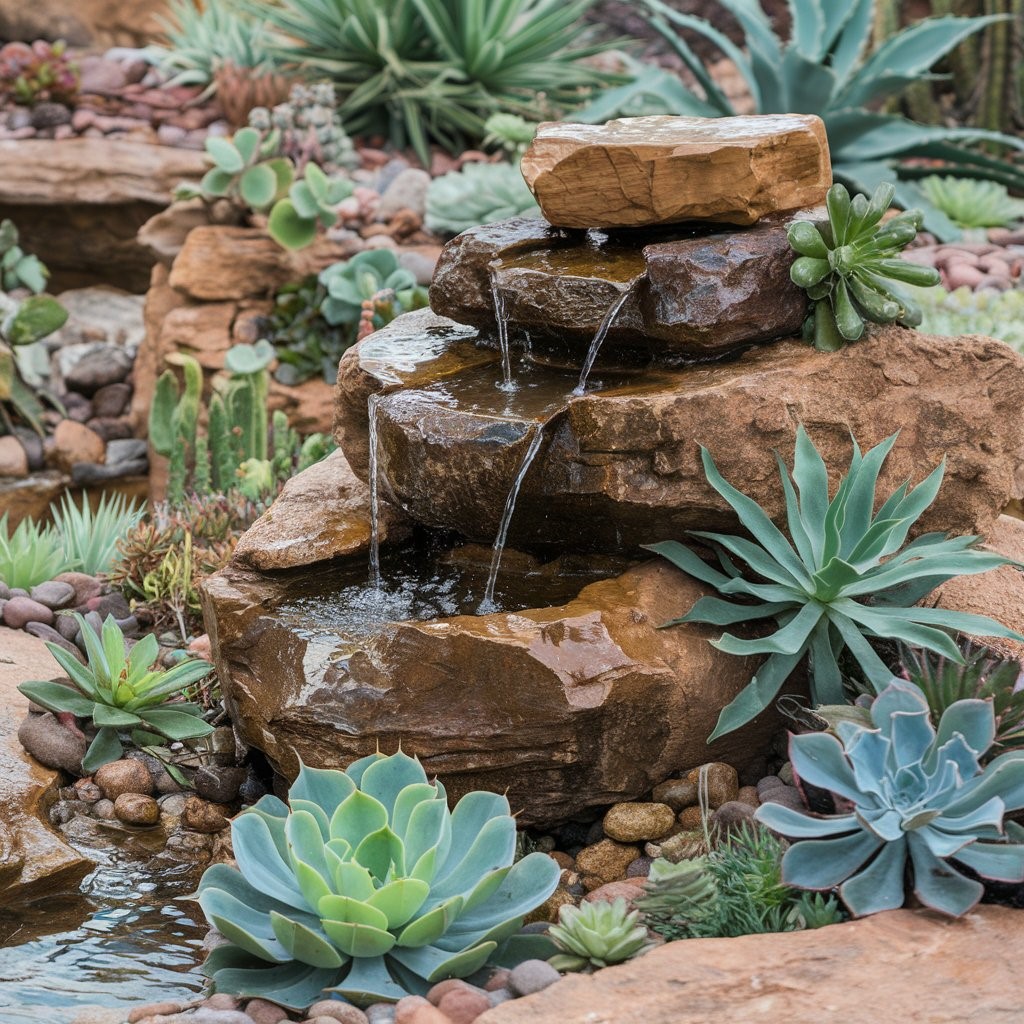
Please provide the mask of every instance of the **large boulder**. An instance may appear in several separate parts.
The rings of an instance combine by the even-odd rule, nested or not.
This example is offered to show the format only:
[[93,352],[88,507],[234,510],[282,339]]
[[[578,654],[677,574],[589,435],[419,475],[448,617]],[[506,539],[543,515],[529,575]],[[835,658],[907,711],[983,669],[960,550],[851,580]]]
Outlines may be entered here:
[[[495,538],[507,496],[538,428],[544,430],[544,445],[522,483],[509,536],[512,545],[551,544],[611,551],[680,536],[688,529],[730,529],[737,524],[722,498],[706,483],[698,446],[707,446],[725,477],[779,519],[783,513],[783,498],[772,450],[791,460],[797,424],[804,424],[828,464],[834,482],[849,463],[851,433],[865,449],[898,431],[900,435],[880,479],[879,495],[892,491],[908,478],[918,481],[946,458],[946,478],[936,501],[920,520],[919,529],[988,534],[1001,510],[1022,493],[1024,359],[1001,342],[981,337],[939,338],[898,327],[872,329],[863,340],[836,353],[822,353],[796,340],[753,349],[738,359],[624,378],[583,396],[571,395],[576,376],[542,372],[498,404],[492,384],[501,378],[496,355],[474,344],[472,332],[425,312],[407,315],[344,355],[339,376],[336,434],[357,474],[366,478],[367,396],[377,392],[381,493],[418,521],[488,543]],[[418,346],[427,355],[418,362],[410,353]]]
[[720,711],[751,678],[757,661],[723,655],[707,642],[717,631],[694,625],[657,628],[689,608],[703,590],[667,563],[651,562],[582,589],[577,598],[561,606],[427,621],[385,622],[360,639],[347,638],[295,597],[295,581],[229,567],[203,583],[204,614],[225,698],[243,739],[264,752],[278,771],[294,778],[300,757],[308,766],[340,768],[371,751],[401,749],[420,757],[428,771],[439,775],[454,798],[473,788],[506,791],[523,824],[550,825],[607,804],[637,798],[673,773],[716,759],[742,766],[757,754],[779,722],[772,712],[708,747],[706,742]]

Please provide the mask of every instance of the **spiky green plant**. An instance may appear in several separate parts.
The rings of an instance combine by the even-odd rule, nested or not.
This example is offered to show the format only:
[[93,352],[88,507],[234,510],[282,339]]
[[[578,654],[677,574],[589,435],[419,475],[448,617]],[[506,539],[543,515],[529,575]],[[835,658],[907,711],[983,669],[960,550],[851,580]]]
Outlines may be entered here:
[[[790,535],[787,539],[758,504],[725,481],[706,448],[700,447],[707,482],[724,498],[753,538],[691,530],[691,534],[715,548],[722,571],[715,570],[679,541],[648,546],[690,575],[716,588],[722,595],[750,598],[749,604],[702,596],[684,617],[669,623],[698,622],[721,626],[774,618],[776,631],[748,640],[725,632],[713,645],[733,655],[768,655],[749,684],[722,712],[709,742],[745,724],[769,706],[790,673],[808,655],[812,698],[816,704],[840,704],[846,702],[838,658],[847,649],[878,693],[888,685],[893,675],[872,647],[871,639],[902,641],[940,653],[961,664],[962,657],[950,634],[956,632],[1024,640],[1020,635],[989,618],[937,608],[917,607],[915,603],[949,578],[982,573],[1012,561],[1000,555],[976,549],[979,538],[925,534],[906,544],[909,530],[936,497],[944,475],[945,461],[915,488],[907,480],[873,513],[878,475],[897,438],[896,433],[863,455],[854,439],[850,467],[830,502],[827,467],[801,425],[797,431],[792,479],[780,456],[776,453]],[[758,580],[746,578],[732,557],[746,564]]]
[[[899,172],[896,200],[904,208],[923,208],[926,228],[943,239],[958,238],[960,231],[922,192],[912,179],[934,173],[938,161],[942,173],[995,180],[1014,188],[1024,189],[1024,172],[1019,165],[972,147],[982,141],[1017,149],[1024,148],[1024,139],[982,129],[919,124],[881,107],[881,101],[899,96],[908,85],[929,74],[932,68],[964,40],[999,21],[999,17],[941,17],[924,19],[895,34],[869,55],[874,0],[791,0],[792,28],[785,42],[774,30],[760,0],[718,0],[718,5],[739,23],[745,38],[739,46],[701,17],[681,12],[661,0],[643,0],[651,24],[665,39],[697,82],[697,90],[687,86],[676,73],[645,68],[637,81],[605,94],[576,117],[596,124],[617,115],[624,104],[646,113],[661,112],[712,117],[733,116],[737,111],[689,45],[681,30],[695,32],[718,48],[737,67],[749,89],[756,113],[799,113],[820,115],[826,127],[835,178],[852,190],[868,193]],[[925,157],[930,166],[906,161]]]
[[52,642],[45,644],[70,679],[71,687],[52,681],[28,681],[17,686],[24,696],[54,713],[68,712],[91,723],[98,729],[83,759],[83,770],[88,774],[123,755],[121,732],[129,732],[137,746],[208,736],[213,728],[201,718],[202,710],[198,705],[180,702],[165,706],[169,700],[214,670],[207,660],[186,660],[167,670],[152,667],[160,655],[156,634],[148,634],[127,652],[123,634],[112,616],[108,616],[99,632],[79,614],[75,614],[89,658],[84,666],[74,654]]
[[540,905],[557,886],[559,866],[545,854],[534,853],[515,863],[516,829],[505,797],[485,792],[469,792],[450,813],[443,785],[429,782],[420,762],[400,752],[388,757],[377,754],[355,761],[345,772],[301,767],[287,803],[268,795],[232,822],[232,842],[238,869],[219,864],[205,871],[197,897],[208,919],[229,941],[212,952],[204,967],[216,991],[263,998],[298,1011],[334,994],[361,1006],[423,992],[442,979],[472,975],[500,952],[513,959],[522,917]]
[[568,972],[597,969],[625,962],[647,952],[653,945],[648,939],[647,928],[640,923],[640,911],[629,910],[626,900],[620,897],[612,901],[595,901],[577,906],[565,905],[560,908],[558,923],[551,926],[547,934],[561,951],[549,959],[549,963],[559,971]]
[[828,223],[817,225],[807,221],[797,221],[788,228],[788,241],[799,256],[791,266],[791,280],[806,290],[814,305],[804,331],[819,350],[834,351],[862,336],[866,320],[879,324],[895,323],[916,327],[922,315],[910,298],[897,287],[895,280],[923,287],[939,283],[939,271],[900,259],[898,254],[914,239],[921,222],[921,211],[909,210],[881,223],[894,195],[894,186],[885,182],[877,188],[870,202],[864,194],[851,198],[842,184],[833,185],[827,193]]
[[938,208],[959,227],[967,229],[1006,226],[1021,220],[1024,216],[1024,201],[1011,197],[1005,185],[990,181],[963,179],[947,176],[931,175],[921,180],[920,187],[931,203]]
[[109,572],[117,558],[117,546],[136,526],[143,517],[145,510],[122,494],[102,495],[94,513],[88,497],[84,495],[79,506],[67,492],[58,505],[51,505],[51,515],[56,531],[62,542],[66,563],[75,565],[78,571],[94,575]]
[[794,770],[804,782],[827,789],[853,804],[852,812],[816,818],[772,802],[761,805],[755,818],[777,832],[796,840],[783,857],[782,872],[785,883],[810,890],[829,890],[838,886],[841,899],[856,917],[903,906],[908,868],[916,895],[926,906],[956,917],[968,912],[983,895],[983,884],[960,873],[963,866],[984,878],[1017,883],[1024,881],[1024,843],[1008,841],[1003,822],[1003,814],[1024,807],[1024,751],[1004,753],[982,769],[980,761],[993,743],[995,723],[991,702],[972,699],[959,701],[946,708],[936,730],[931,721],[928,703],[921,691],[908,681],[894,680],[872,704],[870,729],[852,722],[837,723],[838,738],[822,731],[792,737],[789,752]]
[[14,530],[10,530],[9,513],[5,512],[0,518],[0,580],[11,588],[30,589],[38,584],[52,579],[61,573],[77,568],[77,562],[69,559],[61,538],[52,526],[39,523],[31,518],[23,518]]
[[457,234],[476,225],[487,224],[519,216],[540,216],[540,210],[520,171],[519,163],[467,163],[461,171],[454,171],[433,180],[427,190],[425,226],[437,234]]

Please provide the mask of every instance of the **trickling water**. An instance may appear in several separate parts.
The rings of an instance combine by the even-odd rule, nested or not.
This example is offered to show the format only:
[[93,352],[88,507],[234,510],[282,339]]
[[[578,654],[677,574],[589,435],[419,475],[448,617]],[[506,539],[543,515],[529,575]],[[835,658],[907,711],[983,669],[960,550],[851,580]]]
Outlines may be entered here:
[[530,468],[540,449],[543,439],[543,423],[538,423],[506,501],[497,536],[494,543],[489,574],[483,600],[478,610],[478,614],[486,614],[496,609],[494,597],[502,557],[515,507],[522,484]]
[[369,440],[369,474],[371,530],[369,561],[369,574],[371,586],[377,591],[381,589],[379,510],[379,450],[378,411],[381,399],[381,395],[373,394],[368,398]]
[[573,392],[576,396],[585,394],[588,380],[604,340],[628,301],[632,296],[641,278],[637,277],[632,280],[623,292],[608,309],[592,341],[585,360],[578,383]]
[[511,357],[505,301],[499,285],[499,270],[501,266],[501,260],[496,260],[489,265],[489,273],[501,358],[503,379],[499,387],[505,391],[515,391],[515,386],[512,377]]

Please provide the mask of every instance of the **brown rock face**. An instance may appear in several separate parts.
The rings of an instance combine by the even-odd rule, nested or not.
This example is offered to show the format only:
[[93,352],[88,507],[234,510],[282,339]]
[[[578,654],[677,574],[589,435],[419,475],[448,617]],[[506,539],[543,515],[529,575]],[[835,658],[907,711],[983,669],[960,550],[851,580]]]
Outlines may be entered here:
[[[364,554],[368,551],[371,533],[369,487],[354,475],[343,453],[339,449],[320,462],[289,480],[271,507],[240,539],[234,556],[237,561],[261,570],[287,569],[341,557]],[[380,542],[398,539],[408,530],[397,511],[385,504],[380,513]]]
[[655,116],[619,119],[603,125],[551,123],[541,125],[522,162],[523,173],[548,222],[563,228],[640,227],[698,220],[748,225],[771,213],[821,204],[831,181],[831,167],[823,122],[813,115],[765,115],[721,118]]
[[20,0],[0,0],[0,38],[31,41],[38,38],[67,40],[72,46],[143,46],[162,34],[157,15],[167,14],[167,0],[132,0],[131,4],[120,0],[52,0],[44,4],[30,4]]
[[[908,477],[919,481],[947,456],[946,478],[936,501],[921,519],[918,529],[987,534],[1001,509],[1021,492],[1019,410],[1024,399],[1024,360],[1002,343],[981,337],[937,338],[895,327],[874,330],[862,341],[831,355],[795,341],[754,349],[735,360],[644,375],[574,398],[575,376],[547,372],[528,379],[501,409],[491,397],[501,370],[479,362],[481,352],[464,332],[446,354],[455,360],[468,353],[466,370],[446,373],[441,386],[425,387],[415,375],[381,399],[378,415],[382,493],[419,522],[457,530],[471,539],[492,542],[530,436],[543,424],[545,441],[522,484],[509,536],[512,545],[556,544],[612,551],[683,535],[687,529],[732,529],[737,524],[719,496],[707,485],[699,458],[700,443],[710,450],[725,477],[777,518],[783,515],[782,493],[771,452],[774,448],[791,460],[796,426],[803,422],[836,478],[848,465],[851,432],[865,449],[897,431],[901,434],[880,479],[879,494],[888,494]],[[336,426],[357,475],[366,473],[358,448],[347,439],[365,429],[365,394],[389,376],[379,363],[363,366],[360,345],[342,359]],[[377,354],[388,351],[388,329],[406,336],[420,322],[401,318],[377,337]]]
[[297,620],[286,582],[229,567],[204,583],[204,613],[222,686],[245,740],[263,750],[279,771],[293,778],[300,756],[307,765],[340,767],[375,749],[402,749],[420,756],[429,772],[440,775],[454,798],[471,789],[506,790],[524,822],[539,825],[562,821],[594,806],[635,799],[676,770],[712,757],[742,765],[778,724],[771,714],[708,749],[706,741],[721,708],[749,681],[755,662],[720,654],[706,641],[712,634],[702,627],[656,628],[697,599],[701,588],[668,565],[653,562],[584,589],[579,597],[562,606],[480,616],[386,623],[361,640],[346,640],[307,613]]
[[1012,1022],[1020,1013],[1014,980],[1015,950],[1024,954],[1024,935],[1017,910],[983,905],[962,920],[950,921],[924,911],[899,910],[817,930],[724,939],[694,939],[668,943],[628,963],[591,974],[573,974],[533,996],[503,1003],[478,1017],[478,1024],[701,1024],[726,1017],[733,1024],[873,1024],[894,1019],[914,1024],[963,1024],[979,1020]]

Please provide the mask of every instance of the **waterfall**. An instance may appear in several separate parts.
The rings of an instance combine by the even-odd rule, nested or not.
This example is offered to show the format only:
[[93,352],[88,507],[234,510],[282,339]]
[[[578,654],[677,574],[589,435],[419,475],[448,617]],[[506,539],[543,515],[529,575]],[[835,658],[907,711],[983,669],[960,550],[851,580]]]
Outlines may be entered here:
[[378,591],[381,587],[380,552],[379,496],[379,450],[378,411],[382,396],[373,393],[368,400],[369,438],[369,474],[371,531],[369,561],[369,576],[371,586]]
[[488,266],[501,358],[503,379],[500,388],[505,391],[515,391],[515,385],[512,379],[511,357],[505,301],[499,286],[499,270],[501,266],[501,260],[496,260]]
[[634,292],[641,278],[637,277],[630,281],[625,290],[613,303],[606,313],[592,341],[585,360],[579,381],[572,394],[577,396],[585,394],[588,380],[603,342],[619,315]]
[[476,614],[487,614],[495,610],[494,595],[501,561],[509,529],[521,487],[528,472],[540,449],[543,439],[543,423],[538,423],[507,498],[497,536],[494,543],[488,579],[483,600]]

